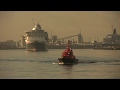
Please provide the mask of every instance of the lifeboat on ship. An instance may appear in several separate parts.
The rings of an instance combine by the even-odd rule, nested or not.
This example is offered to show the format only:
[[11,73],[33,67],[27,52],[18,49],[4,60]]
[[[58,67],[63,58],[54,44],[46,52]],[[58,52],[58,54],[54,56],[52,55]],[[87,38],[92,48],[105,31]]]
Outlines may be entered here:
[[77,60],[74,54],[73,56],[73,51],[70,46],[70,40],[68,40],[68,43],[66,48],[62,53],[61,58],[58,58],[59,62],[59,63],[68,64],[78,63],[78,58]]

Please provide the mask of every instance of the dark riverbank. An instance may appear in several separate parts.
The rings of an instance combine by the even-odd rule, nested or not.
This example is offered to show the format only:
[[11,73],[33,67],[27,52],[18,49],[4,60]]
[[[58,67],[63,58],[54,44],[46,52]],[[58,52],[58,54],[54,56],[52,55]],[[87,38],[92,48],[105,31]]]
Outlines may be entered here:
[[[71,48],[74,49],[93,49],[95,47],[92,45],[72,45]],[[47,46],[47,49],[65,49],[66,47],[66,45],[51,45]],[[25,48],[20,48],[14,47],[16,48],[0,48],[0,50],[5,50],[18,49],[27,49]]]
[[[70,47],[73,49],[93,49],[95,47],[91,45],[74,45]],[[65,49],[66,47],[66,45],[57,45],[59,46],[55,45],[51,45],[47,46],[48,48],[49,49]]]

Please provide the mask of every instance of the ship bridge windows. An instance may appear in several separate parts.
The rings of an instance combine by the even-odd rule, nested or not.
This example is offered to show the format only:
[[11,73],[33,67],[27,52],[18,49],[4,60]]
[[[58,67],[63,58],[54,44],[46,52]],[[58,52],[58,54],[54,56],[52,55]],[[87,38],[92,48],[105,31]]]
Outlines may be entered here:
[[33,35],[31,35],[26,38],[28,39],[45,39],[45,36],[41,35],[35,35],[37,36]]

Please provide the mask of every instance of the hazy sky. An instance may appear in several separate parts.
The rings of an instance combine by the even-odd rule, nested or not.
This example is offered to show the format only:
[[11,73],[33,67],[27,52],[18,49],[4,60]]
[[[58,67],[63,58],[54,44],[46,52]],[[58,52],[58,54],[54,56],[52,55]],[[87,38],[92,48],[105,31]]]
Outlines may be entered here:
[[99,41],[102,41],[105,36],[112,33],[112,30],[111,25],[113,25],[113,27],[117,29],[117,33],[120,33],[120,11],[0,11],[0,41],[12,40],[17,41],[21,39],[21,35],[25,35],[25,31],[29,31],[30,30],[34,27],[32,19],[33,18],[35,22],[38,20],[40,22],[41,26],[49,35],[50,38],[51,34],[51,29],[52,31],[52,35],[57,35],[59,39],[60,38],[75,35],[80,33],[80,29],[83,37],[84,41],[88,41],[89,39],[94,40],[96,36],[96,39],[99,39]]

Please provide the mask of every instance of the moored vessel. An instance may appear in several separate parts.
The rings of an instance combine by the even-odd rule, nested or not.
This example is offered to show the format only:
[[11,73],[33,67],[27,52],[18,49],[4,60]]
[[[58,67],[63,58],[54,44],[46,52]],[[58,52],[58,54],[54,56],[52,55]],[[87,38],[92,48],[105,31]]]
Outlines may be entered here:
[[102,44],[98,44],[97,41],[94,43],[94,49],[98,49],[109,50],[120,50],[120,34],[117,34],[117,32],[115,28],[113,31],[113,34],[109,34],[103,39],[103,43]]

